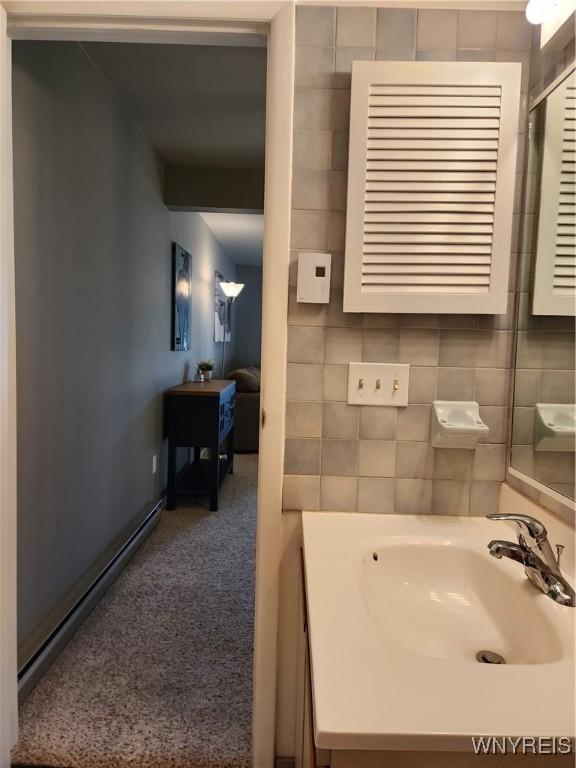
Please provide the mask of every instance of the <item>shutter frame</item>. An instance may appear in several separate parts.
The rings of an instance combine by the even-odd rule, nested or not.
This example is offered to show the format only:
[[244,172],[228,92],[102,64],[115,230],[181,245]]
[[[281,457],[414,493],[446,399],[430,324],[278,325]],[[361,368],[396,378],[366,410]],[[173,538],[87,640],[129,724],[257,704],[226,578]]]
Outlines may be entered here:
[[[521,64],[513,63],[482,63],[482,67],[470,62],[357,62],[353,62],[352,79],[344,292],[344,311],[356,312],[505,314],[507,303],[516,163]],[[396,277],[377,285],[363,277],[367,257],[379,248],[373,244],[379,231],[391,236],[381,240],[384,263],[391,243],[400,241],[393,233],[402,222],[410,233],[402,247],[396,250],[398,272],[410,276],[410,288],[403,288]],[[391,127],[398,116],[405,129],[404,111],[410,114],[410,127],[400,139],[397,150],[378,142],[394,133]],[[453,280],[442,281],[441,274],[450,276],[449,265],[460,259],[460,267],[468,261],[467,253],[482,261],[482,269],[461,269],[452,273]],[[439,265],[435,278],[418,285],[420,271],[406,270],[408,266],[422,263],[419,254],[428,265],[423,275],[434,275],[431,262]],[[441,133],[460,139],[461,126],[467,126],[466,143],[455,152],[447,147]],[[491,244],[477,227],[468,228],[472,222],[493,227]],[[474,201],[474,217],[462,210],[462,200]],[[478,233],[478,246],[466,244],[470,233]],[[469,284],[458,286],[462,274],[469,273]],[[370,114],[379,118],[368,135]],[[443,244],[438,231],[451,235]],[[453,101],[463,102],[462,107],[452,107]],[[434,288],[434,283],[441,283],[441,292]]]
[[[546,108],[539,211],[533,298],[533,315],[576,316],[576,252],[574,246],[576,209],[573,198],[576,188],[574,167],[568,168],[568,164],[573,165],[576,133],[574,119],[576,115],[576,73],[572,72],[546,99]],[[561,219],[570,223],[559,226]]]

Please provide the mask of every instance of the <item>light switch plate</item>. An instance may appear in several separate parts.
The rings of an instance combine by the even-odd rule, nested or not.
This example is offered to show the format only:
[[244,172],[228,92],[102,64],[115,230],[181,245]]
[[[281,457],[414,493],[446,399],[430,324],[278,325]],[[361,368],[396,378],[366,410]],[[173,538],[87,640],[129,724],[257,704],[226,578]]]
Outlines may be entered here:
[[378,406],[407,406],[408,402],[409,374],[409,364],[369,363],[349,363],[348,380],[348,394],[347,403],[352,404]]

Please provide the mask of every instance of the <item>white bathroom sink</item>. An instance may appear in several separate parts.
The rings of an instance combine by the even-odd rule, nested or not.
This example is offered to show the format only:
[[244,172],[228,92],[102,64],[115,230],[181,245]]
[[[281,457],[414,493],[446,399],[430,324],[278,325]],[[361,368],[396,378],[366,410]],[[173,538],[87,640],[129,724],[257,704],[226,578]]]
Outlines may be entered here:
[[368,610],[386,640],[391,640],[414,652],[437,658],[477,664],[477,652],[484,650],[496,651],[509,664],[536,664],[554,662],[562,657],[562,646],[557,629],[548,614],[534,598],[534,589],[520,589],[517,581],[506,570],[494,567],[494,563],[465,540],[432,540],[426,543],[416,537],[391,536],[385,543],[364,554],[362,560],[361,590]]
[[[511,524],[474,518],[326,513],[303,513],[304,543],[309,620],[316,745],[328,749],[470,749],[471,735],[574,736],[573,654],[575,609],[559,606],[528,582],[519,563],[491,558],[486,545],[493,538],[516,540]],[[505,664],[479,663],[476,655],[485,650],[503,657]]]

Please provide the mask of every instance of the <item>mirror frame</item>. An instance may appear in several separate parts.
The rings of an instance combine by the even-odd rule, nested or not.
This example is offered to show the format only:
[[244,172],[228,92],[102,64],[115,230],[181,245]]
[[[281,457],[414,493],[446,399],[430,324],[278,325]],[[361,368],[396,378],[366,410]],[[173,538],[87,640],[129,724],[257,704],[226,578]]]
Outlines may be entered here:
[[[508,427],[506,482],[539,504],[560,517],[574,527],[576,523],[576,502],[513,467],[511,462],[512,440],[512,430],[514,403],[518,338],[520,282],[521,271],[519,267],[523,250],[521,241],[517,256],[517,272],[515,282],[515,296],[513,338],[513,356],[510,377]],[[529,113],[533,110],[570,75],[576,70],[576,62],[571,62],[541,93],[529,100],[528,109]],[[522,184],[522,195],[523,207],[521,215],[522,223],[524,218],[524,203],[526,188],[526,173],[524,169]],[[529,148],[529,140],[526,140],[524,163],[525,169]]]

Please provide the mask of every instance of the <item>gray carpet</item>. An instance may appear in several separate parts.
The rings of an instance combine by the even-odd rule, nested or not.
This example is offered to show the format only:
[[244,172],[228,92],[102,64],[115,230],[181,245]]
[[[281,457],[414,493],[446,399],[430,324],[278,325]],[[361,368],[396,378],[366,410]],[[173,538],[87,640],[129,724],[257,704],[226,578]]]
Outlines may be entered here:
[[190,507],[163,513],[158,526],[20,709],[20,740],[13,754],[13,765],[66,768],[248,768],[250,763],[257,456],[236,456],[235,473],[224,482],[220,509],[216,514]]

